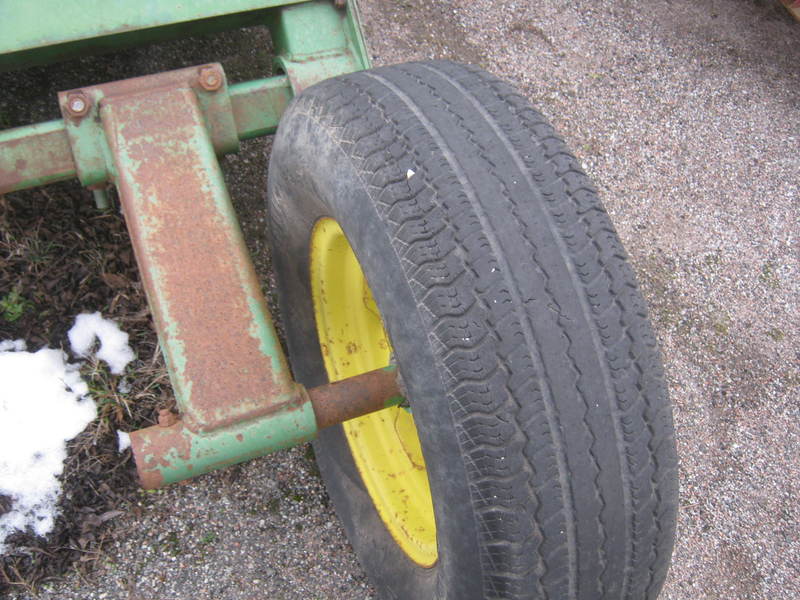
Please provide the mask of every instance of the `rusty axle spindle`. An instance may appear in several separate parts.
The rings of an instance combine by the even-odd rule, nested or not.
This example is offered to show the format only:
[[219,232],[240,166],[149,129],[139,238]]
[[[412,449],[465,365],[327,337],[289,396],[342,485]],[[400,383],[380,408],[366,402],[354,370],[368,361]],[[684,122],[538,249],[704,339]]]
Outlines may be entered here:
[[400,404],[403,400],[394,367],[387,367],[338,382],[319,386],[306,391],[298,385],[298,400],[271,413],[255,418],[242,420],[210,431],[198,431],[193,424],[173,415],[161,415],[158,425],[135,431],[130,434],[132,448],[141,484],[145,489],[154,489],[311,440],[315,437],[316,431],[387,407]]
[[307,391],[313,408],[318,429],[323,429],[383,408],[399,404],[404,400],[398,385],[396,369],[388,368],[373,371],[337,382],[313,388]]

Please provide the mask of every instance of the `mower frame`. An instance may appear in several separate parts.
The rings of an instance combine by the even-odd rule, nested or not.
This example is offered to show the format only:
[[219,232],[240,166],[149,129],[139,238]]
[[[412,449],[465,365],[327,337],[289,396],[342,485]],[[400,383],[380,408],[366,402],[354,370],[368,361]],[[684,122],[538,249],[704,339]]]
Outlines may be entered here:
[[275,76],[229,85],[223,67],[216,62],[58,93],[62,119],[0,131],[0,195],[75,177],[92,192],[99,209],[108,209],[107,186],[116,186],[181,416],[162,414],[157,425],[131,433],[132,447],[142,485],[154,488],[310,440],[319,429],[402,401],[394,367],[309,390],[293,380],[245,244],[217,157],[238,151],[240,141],[273,133],[292,97],[318,81],[370,67],[355,4],[340,1],[250,0],[177,2],[104,0],[67,3],[45,0],[36,3],[11,1],[0,27],[0,70],[16,69],[139,44],[253,25],[266,25],[273,39]]

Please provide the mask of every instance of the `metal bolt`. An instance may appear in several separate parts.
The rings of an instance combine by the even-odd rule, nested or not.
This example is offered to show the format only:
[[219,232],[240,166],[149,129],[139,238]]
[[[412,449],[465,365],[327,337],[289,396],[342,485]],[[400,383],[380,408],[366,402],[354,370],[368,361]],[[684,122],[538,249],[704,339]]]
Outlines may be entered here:
[[158,410],[158,426],[163,427],[169,427],[175,424],[178,420],[177,415],[170,410],[165,408]]
[[206,67],[200,70],[199,83],[202,88],[208,91],[216,91],[222,86],[223,80],[221,75],[215,67]]
[[66,102],[66,109],[67,113],[74,117],[81,117],[87,114],[91,105],[91,102],[89,98],[81,92],[68,94]]

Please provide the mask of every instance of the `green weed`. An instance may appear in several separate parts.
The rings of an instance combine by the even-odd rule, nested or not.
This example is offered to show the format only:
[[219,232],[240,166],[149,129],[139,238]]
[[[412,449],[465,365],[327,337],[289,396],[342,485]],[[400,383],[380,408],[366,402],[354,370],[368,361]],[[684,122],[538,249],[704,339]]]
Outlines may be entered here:
[[205,545],[213,543],[217,541],[217,537],[215,533],[211,532],[204,534],[203,536],[200,540],[200,544]]
[[0,313],[5,321],[10,322],[14,322],[21,318],[25,311],[30,308],[31,303],[22,296],[18,290],[12,290],[3,297],[0,301]]
[[786,337],[783,331],[777,328],[773,328],[769,330],[768,329],[767,333],[774,341],[779,342],[781,341]]
[[759,275],[759,280],[770,289],[777,289],[780,285],[780,281],[777,274],[777,265],[771,261],[767,261],[762,267],[761,272]]

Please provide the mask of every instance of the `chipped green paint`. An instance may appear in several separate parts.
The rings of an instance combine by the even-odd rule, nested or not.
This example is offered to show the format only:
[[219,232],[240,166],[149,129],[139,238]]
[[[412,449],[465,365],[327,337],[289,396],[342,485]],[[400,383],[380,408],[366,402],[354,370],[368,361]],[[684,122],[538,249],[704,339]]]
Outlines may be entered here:
[[131,440],[142,483],[147,488],[159,487],[312,440],[316,434],[316,422],[310,403],[305,402],[295,406],[287,407],[266,417],[239,423],[229,427],[206,433],[196,433],[190,430],[180,421],[170,427],[155,426],[131,433]]
[[384,403],[384,407],[387,408],[395,406],[399,406],[405,402],[405,397],[398,395],[397,396],[393,396],[387,399]]

